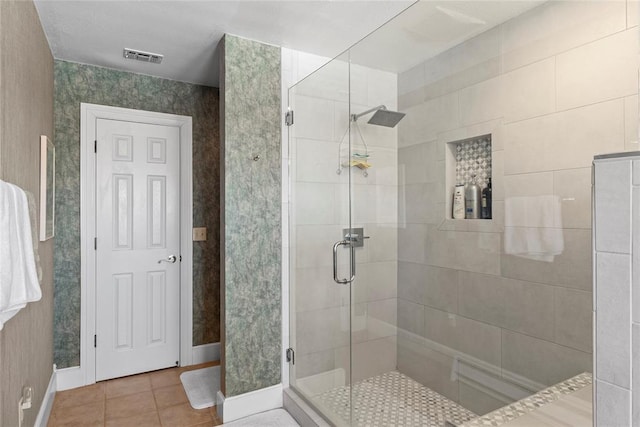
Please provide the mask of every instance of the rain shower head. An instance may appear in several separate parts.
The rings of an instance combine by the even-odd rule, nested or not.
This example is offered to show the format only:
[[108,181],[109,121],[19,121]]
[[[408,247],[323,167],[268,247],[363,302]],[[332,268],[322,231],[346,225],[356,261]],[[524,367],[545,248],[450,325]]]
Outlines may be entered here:
[[388,110],[385,105],[381,105],[365,111],[361,113],[352,115],[352,121],[355,122],[362,116],[370,113],[375,112],[368,122],[370,124],[388,127],[392,128],[396,126],[405,115],[404,113]]
[[378,125],[392,128],[396,126],[405,115],[405,113],[402,113],[384,109],[380,109],[375,112],[368,122],[370,124]]

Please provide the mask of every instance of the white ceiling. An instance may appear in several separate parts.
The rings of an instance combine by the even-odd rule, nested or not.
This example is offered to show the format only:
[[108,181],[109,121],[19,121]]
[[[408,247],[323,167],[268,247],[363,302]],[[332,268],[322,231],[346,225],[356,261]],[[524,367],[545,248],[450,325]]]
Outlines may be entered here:
[[[55,58],[211,86],[218,86],[219,73],[217,58],[217,45],[222,36],[227,33],[276,45],[330,57],[334,56],[411,4],[411,1],[302,1],[121,1],[113,0],[89,1],[36,0],[35,4]],[[162,64],[150,64],[123,58],[122,52],[125,47],[165,55]]]
[[[339,1],[284,0],[280,1],[225,1],[53,0],[34,0],[55,58],[210,86],[218,86],[219,75],[217,53],[218,42],[225,32],[266,43],[329,57],[335,56],[412,4],[413,0]],[[413,6],[390,25],[370,36],[360,45],[356,56],[359,63],[395,72],[402,71],[473,36],[529,9],[542,1],[477,1],[446,1],[423,1]],[[121,53],[124,47],[165,55],[161,65],[125,59]]]

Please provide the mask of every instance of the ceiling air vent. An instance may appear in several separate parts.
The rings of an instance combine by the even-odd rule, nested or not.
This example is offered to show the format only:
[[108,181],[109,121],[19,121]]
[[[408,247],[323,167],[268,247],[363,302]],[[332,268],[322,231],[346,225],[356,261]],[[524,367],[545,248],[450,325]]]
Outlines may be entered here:
[[138,60],[138,61],[154,63],[159,64],[163,61],[163,55],[147,52],[126,48],[124,48],[123,53],[124,58]]

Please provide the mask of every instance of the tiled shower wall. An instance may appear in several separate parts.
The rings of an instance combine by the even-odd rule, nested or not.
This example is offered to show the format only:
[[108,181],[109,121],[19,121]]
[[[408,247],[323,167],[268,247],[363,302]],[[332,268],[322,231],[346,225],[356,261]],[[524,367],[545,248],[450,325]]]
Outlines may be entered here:
[[217,342],[220,338],[219,247],[219,176],[218,93],[218,89],[99,67],[56,60],[54,64],[54,80],[55,84],[54,113],[56,156],[56,231],[54,258],[55,293],[54,300],[54,361],[59,368],[78,366],[80,362],[80,190],[80,106],[81,102],[191,116],[193,120],[193,227],[208,227],[208,241],[193,243],[193,346]]
[[634,426],[640,424],[640,397],[638,390],[640,383],[640,357],[637,349],[640,345],[640,293],[638,275],[640,228],[640,159],[636,156],[598,160],[594,162],[594,194],[595,217],[594,227],[595,293],[594,305],[596,326],[595,339],[596,360],[595,367],[595,396],[596,406],[595,417],[597,426]]
[[[592,371],[592,336],[591,305],[592,297],[590,163],[595,154],[638,149],[637,3],[632,1],[552,2],[544,4],[399,75],[399,108],[408,114],[399,127],[400,223],[398,238],[398,369],[476,412],[483,413],[505,403],[454,377],[455,357],[470,360],[499,376],[507,376],[528,388],[552,384],[583,371]],[[492,134],[493,215],[492,221],[451,220],[449,197],[453,189],[446,178],[452,165],[445,143],[488,133]],[[543,196],[560,204],[562,250],[549,263],[504,253],[505,200]]]
[[[364,227],[364,234],[370,237],[361,248],[356,249],[356,278],[351,287],[333,282],[331,250],[334,243],[345,238],[341,230],[349,225],[349,169],[338,166],[347,160],[349,113],[357,113],[384,103],[390,109],[396,109],[396,75],[352,64],[350,74],[347,62],[338,58],[304,80],[290,92],[291,107],[295,110],[295,123],[289,130],[293,137],[290,145],[291,205],[295,208],[290,217],[291,295],[295,309],[291,310],[292,340],[291,345],[296,351],[295,377],[299,386],[309,376],[339,370],[349,376],[350,304],[354,303],[351,318],[353,333],[353,381],[396,369],[396,355],[397,187],[397,130],[367,124],[368,116],[359,119],[358,124],[369,150],[371,167],[367,177],[359,168],[352,168],[352,227]],[[291,72],[301,78],[323,64],[326,59],[294,51],[287,66]],[[355,151],[364,152],[365,148],[357,131],[353,129],[351,139]],[[349,272],[346,257],[339,260],[339,276],[344,277]],[[352,98],[349,112],[349,93]]]

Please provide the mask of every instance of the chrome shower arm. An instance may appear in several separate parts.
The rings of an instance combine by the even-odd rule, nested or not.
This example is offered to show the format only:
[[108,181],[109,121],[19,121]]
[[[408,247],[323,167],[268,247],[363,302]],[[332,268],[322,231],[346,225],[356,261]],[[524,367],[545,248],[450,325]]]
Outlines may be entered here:
[[351,121],[355,122],[359,118],[363,116],[378,110],[387,110],[387,107],[384,105],[380,105],[375,107],[374,107],[358,114],[352,114],[351,117]]

